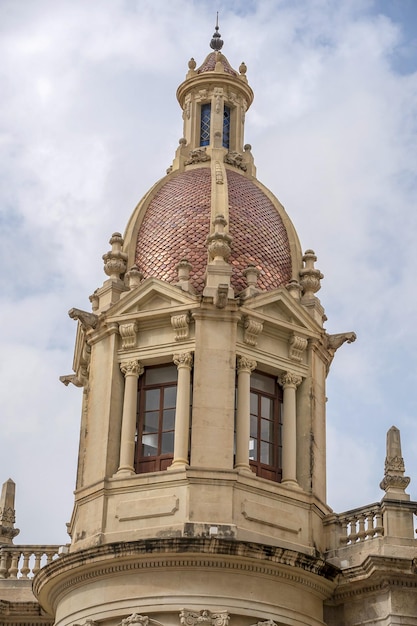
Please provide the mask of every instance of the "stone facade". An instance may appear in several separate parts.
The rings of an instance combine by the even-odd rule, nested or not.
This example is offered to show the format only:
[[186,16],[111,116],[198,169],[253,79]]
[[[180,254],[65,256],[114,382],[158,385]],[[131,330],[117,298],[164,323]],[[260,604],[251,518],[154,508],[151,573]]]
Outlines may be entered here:
[[254,100],[243,63],[237,73],[222,54],[217,27],[212,52],[198,69],[194,59],[176,94],[183,112],[184,132],[169,173],[147,193],[134,211],[124,234],[114,233],[103,259],[107,280],[91,295],[92,312],[72,308],[69,315],[78,322],[72,375],[61,377],[64,384],[72,383],[83,388],[80,446],[74,509],[69,525],[69,546],[14,546],[14,486],[10,480],[4,486],[0,510],[0,624],[53,624],[57,626],[202,625],[214,626],[295,625],[417,624],[417,548],[412,521],[417,504],[409,501],[399,430],[389,430],[382,502],[337,515],[326,504],[326,378],[337,348],[356,339],[353,332],[328,335],[323,327],[325,313],[317,295],[322,277],[312,249],[303,254],[294,228],[280,202],[258,182],[251,147],[243,144],[245,115]]

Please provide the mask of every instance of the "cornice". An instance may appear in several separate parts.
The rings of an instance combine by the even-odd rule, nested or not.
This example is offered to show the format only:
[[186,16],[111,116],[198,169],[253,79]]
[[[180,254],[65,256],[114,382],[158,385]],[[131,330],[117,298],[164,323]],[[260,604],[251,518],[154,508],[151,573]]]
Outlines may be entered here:
[[188,538],[166,538],[114,543],[79,551],[61,557],[43,568],[35,577],[33,583],[33,590],[46,609],[53,612],[61,595],[69,589],[85,584],[91,580],[140,570],[182,568],[195,570],[210,569],[233,570],[288,580],[295,584],[309,587],[312,593],[316,593],[323,599],[329,597],[333,590],[338,570],[319,556],[311,556],[292,550],[266,545],[224,539]]
[[392,587],[412,588],[417,589],[417,560],[383,556],[377,555],[369,555],[360,565],[342,570],[338,580],[338,585],[335,590],[332,603],[338,603],[352,597],[384,591]]

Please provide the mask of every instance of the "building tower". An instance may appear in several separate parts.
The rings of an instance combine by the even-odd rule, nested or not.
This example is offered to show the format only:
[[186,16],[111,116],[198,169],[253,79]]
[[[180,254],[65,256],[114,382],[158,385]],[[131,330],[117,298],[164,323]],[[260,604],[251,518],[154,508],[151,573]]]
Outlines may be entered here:
[[[324,310],[316,295],[322,278],[312,249],[303,254],[294,227],[278,199],[258,181],[250,145],[244,143],[245,115],[254,100],[243,62],[236,72],[222,53],[222,42],[217,25],[209,55],[199,67],[191,58],[186,78],[176,91],[185,127],[170,170],[138,203],[123,235],[115,232],[110,239],[111,249],[103,256],[106,281],[91,295],[92,312],[72,308],[69,315],[78,322],[72,375],[61,378],[84,388],[75,504],[68,530],[72,540],[66,552],[35,573],[34,592],[44,610],[54,617],[54,625],[231,626],[286,624],[324,625],[324,604],[329,607],[329,624],[337,624],[344,606],[334,594],[341,565],[339,551],[342,521],[326,503],[325,380],[336,350],[345,342],[355,341],[354,332],[330,335],[323,329]],[[394,432],[390,467],[383,486],[394,501],[401,501],[401,520],[391,505],[391,534],[412,542],[412,512],[404,490],[407,481],[395,458],[400,459],[399,434]],[[375,537],[383,535],[381,511],[375,504],[371,521]],[[12,552],[4,552],[6,578]],[[362,538],[371,531],[364,516]],[[359,562],[365,551],[355,548],[355,557]]]

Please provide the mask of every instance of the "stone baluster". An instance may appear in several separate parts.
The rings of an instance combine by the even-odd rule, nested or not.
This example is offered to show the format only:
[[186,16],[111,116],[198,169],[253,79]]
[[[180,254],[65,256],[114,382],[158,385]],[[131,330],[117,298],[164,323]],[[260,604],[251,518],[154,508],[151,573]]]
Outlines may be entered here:
[[174,459],[169,469],[188,466],[189,444],[190,407],[191,373],[193,358],[192,353],[187,352],[174,355],[173,360],[178,369],[177,396],[176,400],[175,423],[174,452]]
[[21,577],[23,579],[28,579],[29,577],[30,569],[29,562],[31,554],[31,552],[29,551],[24,551],[23,554],[23,561],[22,565],[20,569]]
[[12,554],[11,564],[9,570],[9,578],[12,579],[16,579],[19,569],[18,565],[19,559],[21,554],[20,551],[13,551]]
[[358,537],[359,541],[364,541],[366,538],[367,534],[366,525],[367,515],[363,513],[358,516]]
[[257,362],[240,355],[237,360],[237,372],[238,376],[237,393],[236,435],[236,449],[235,468],[238,469],[250,471],[249,458],[250,424],[250,378],[251,372],[256,368]]
[[6,578],[7,571],[8,569],[7,565],[9,558],[9,553],[4,548],[1,550],[0,563],[0,579],[2,579]]
[[41,560],[43,553],[42,551],[35,551],[34,554],[35,554],[35,558],[34,565],[32,571],[33,575],[37,575],[35,574],[40,570],[41,566]]
[[382,512],[378,509],[375,514],[375,524],[374,535],[375,537],[382,536],[383,534],[383,523]]
[[283,388],[283,417],[282,440],[282,455],[283,459],[282,476],[282,483],[289,486],[298,487],[296,472],[297,439],[296,424],[296,391],[297,387],[302,381],[301,377],[291,372],[287,372],[278,379]]
[[121,434],[120,459],[117,475],[131,475],[135,473],[134,466],[134,458],[137,408],[137,382],[139,377],[144,371],[143,366],[136,360],[125,362],[120,364],[121,370],[125,376],[125,384]]

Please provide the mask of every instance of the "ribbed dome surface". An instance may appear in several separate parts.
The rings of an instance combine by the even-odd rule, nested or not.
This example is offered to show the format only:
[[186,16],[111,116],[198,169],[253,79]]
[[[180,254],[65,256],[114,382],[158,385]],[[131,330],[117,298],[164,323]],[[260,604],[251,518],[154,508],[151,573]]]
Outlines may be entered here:
[[[170,179],[156,192],[147,209],[138,233],[135,262],[145,278],[155,277],[170,283],[178,281],[175,267],[180,260],[186,258],[192,264],[191,281],[198,293],[202,293],[204,286],[204,277],[208,257],[206,239],[210,231],[211,170],[208,166],[181,173]],[[287,232],[278,211],[266,195],[256,184],[237,172],[227,170],[229,197],[229,232],[232,237],[232,253],[229,261],[233,267],[232,286],[237,294],[247,287],[242,271],[250,264],[254,264],[262,271],[257,284],[260,289],[268,291],[287,284],[291,277],[291,257]]]

